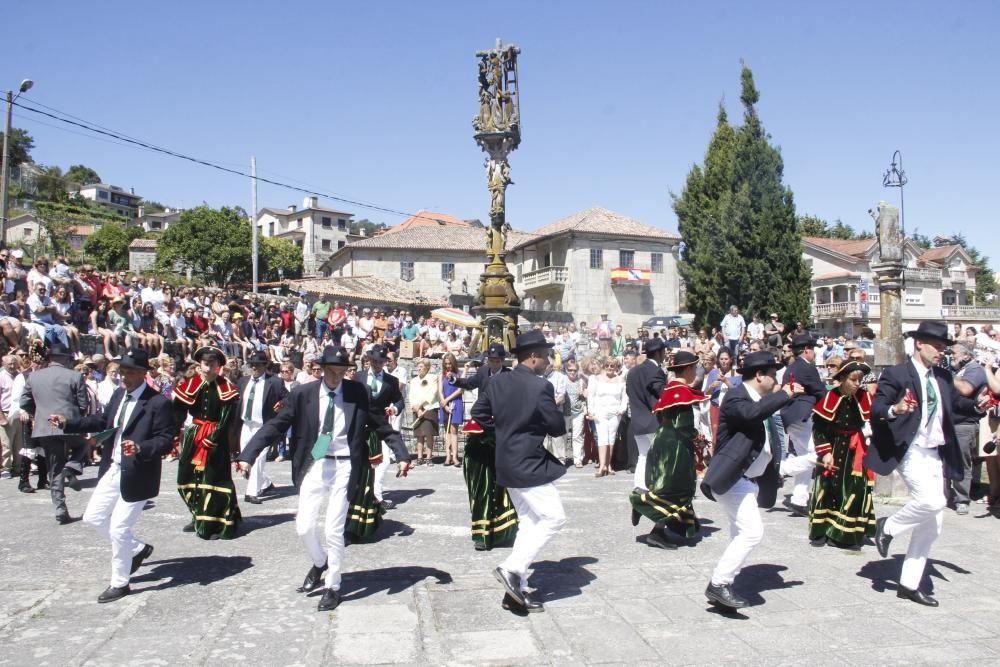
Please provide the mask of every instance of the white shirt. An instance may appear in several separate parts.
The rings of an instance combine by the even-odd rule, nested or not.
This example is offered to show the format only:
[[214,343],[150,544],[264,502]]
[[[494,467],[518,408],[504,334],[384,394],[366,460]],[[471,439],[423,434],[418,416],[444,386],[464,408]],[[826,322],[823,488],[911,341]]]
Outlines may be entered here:
[[[921,408],[920,424],[912,444],[925,448],[935,448],[944,444],[942,396],[940,386],[933,374],[930,370],[911,357],[911,363],[920,378]],[[937,407],[928,424],[928,410],[927,383],[928,377],[934,386],[937,396]]]
[[[764,447],[760,453],[743,475],[748,479],[752,479],[758,477],[763,474],[772,457],[770,443],[771,433],[766,419],[764,423],[765,439]],[[762,398],[751,386],[744,384],[745,389],[753,402],[759,402]]]
[[148,287],[141,289],[140,296],[143,304],[151,303],[155,312],[161,311],[165,299],[163,292],[159,289],[155,289]]
[[740,339],[746,328],[745,319],[740,315],[727,314],[721,322],[721,329],[726,340],[735,340]]
[[36,323],[49,324],[55,324],[52,314],[48,311],[40,314],[35,310],[42,307],[48,307],[52,305],[51,299],[47,296],[40,298],[37,293],[32,293],[25,302],[30,311],[31,321]]
[[107,377],[97,385],[97,399],[102,410],[108,406],[113,394],[122,385],[112,383]]
[[[327,452],[327,456],[349,456],[350,452],[347,434],[347,423],[343,400],[343,383],[342,381],[334,391],[334,417],[330,443]],[[320,389],[319,412],[319,429],[321,433],[329,401],[330,387],[323,381]]]
[[751,322],[747,327],[748,337],[753,340],[763,340],[764,326],[761,322]]
[[253,403],[251,407],[251,417],[250,421],[258,425],[263,424],[263,418],[262,414],[266,375],[256,378],[251,375],[248,380],[245,394],[241,403],[240,416],[245,415],[251,391],[253,391]]
[[[123,397],[112,424],[115,425],[121,424],[115,435],[114,446],[112,453],[112,461],[115,463],[120,463],[122,458],[121,444],[123,431],[128,424],[137,402],[146,388],[146,384],[142,383],[133,392],[125,395],[130,397],[128,401]],[[121,415],[124,411],[124,417]]]

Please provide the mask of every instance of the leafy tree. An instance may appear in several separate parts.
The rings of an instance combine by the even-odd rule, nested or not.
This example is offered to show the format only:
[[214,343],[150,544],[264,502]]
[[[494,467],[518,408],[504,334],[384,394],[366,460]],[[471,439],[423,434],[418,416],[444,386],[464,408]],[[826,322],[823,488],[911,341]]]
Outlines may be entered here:
[[695,314],[699,324],[716,325],[730,304],[738,305],[751,314],[774,310],[791,320],[808,316],[811,275],[801,258],[801,237],[791,190],[782,183],[783,163],[779,150],[772,146],[755,108],[759,98],[750,69],[744,65],[741,74],[741,99],[744,109],[743,124],[737,128],[730,127],[724,111],[720,108],[716,130],[706,155],[705,168],[693,167],[681,196],[674,196],[674,206],[685,243],[680,271],[687,284],[688,308]]
[[797,217],[797,225],[802,236],[816,237],[847,240],[867,239],[874,238],[874,233],[869,231],[858,232],[838,218],[832,226],[826,221],[814,215],[807,214]]
[[156,201],[148,200],[143,200],[141,204],[143,207],[146,214],[157,213],[165,211],[167,207],[161,203]]
[[66,172],[64,176],[65,180],[73,184],[80,185],[86,185],[100,183],[102,182],[100,176],[93,169],[81,164],[77,164],[70,167]]
[[[8,150],[11,160],[11,165],[17,165],[23,163],[29,163],[33,162],[31,155],[34,145],[34,140],[25,129],[12,127],[8,144]],[[3,136],[4,132],[0,131],[0,145],[2,145]]]
[[120,223],[106,223],[89,237],[84,244],[83,249],[93,262],[107,271],[128,269],[128,247],[132,240],[139,238],[143,235],[143,229],[138,226],[127,227]]
[[361,234],[363,232],[365,235],[370,237],[375,235],[379,231],[384,230],[390,227],[384,223],[376,223],[366,219],[362,219],[357,221],[352,222],[350,226],[350,234],[355,235]]
[[35,178],[36,197],[40,200],[52,202],[67,202],[70,198],[66,186],[66,181],[61,169],[57,166],[51,166],[49,167],[44,167],[40,173]]
[[933,246],[931,238],[923,234],[920,234],[918,229],[916,227],[909,238],[919,247],[925,249],[929,249]]
[[[303,270],[303,262],[302,251],[293,243],[289,241],[272,237],[261,237],[259,251],[259,280],[264,281],[278,281],[282,275],[286,278],[300,278]],[[279,273],[280,268],[283,273]]]
[[251,257],[251,228],[245,212],[238,207],[214,209],[205,204],[182,212],[179,221],[168,228],[160,238],[157,250],[156,267],[161,270],[169,270],[178,265],[191,268],[194,274],[211,283],[221,286],[236,282],[248,282],[252,268]]

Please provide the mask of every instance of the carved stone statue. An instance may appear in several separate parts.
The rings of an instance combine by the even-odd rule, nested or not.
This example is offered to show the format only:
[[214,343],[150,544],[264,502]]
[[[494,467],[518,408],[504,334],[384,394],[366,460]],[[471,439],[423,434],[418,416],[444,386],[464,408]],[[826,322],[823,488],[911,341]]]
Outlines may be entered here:
[[904,241],[899,224],[898,209],[894,206],[889,206],[884,202],[880,202],[876,222],[876,234],[878,239],[879,255],[880,262],[894,262],[903,260],[903,247]]

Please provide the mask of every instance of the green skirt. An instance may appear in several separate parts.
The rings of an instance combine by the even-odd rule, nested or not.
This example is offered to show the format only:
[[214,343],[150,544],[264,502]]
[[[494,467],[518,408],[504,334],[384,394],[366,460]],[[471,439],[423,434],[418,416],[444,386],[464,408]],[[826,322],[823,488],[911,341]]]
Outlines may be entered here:
[[484,545],[486,549],[510,541],[516,536],[518,524],[517,515],[505,487],[497,486],[495,472],[495,446],[492,434],[473,435],[469,434],[467,439],[463,461],[463,471],[468,490],[472,523],[471,528],[471,537],[475,543]]
[[[374,491],[375,470],[369,465],[365,465],[358,476],[358,484],[357,489],[350,503],[347,520],[345,526],[345,534],[355,540],[361,540],[375,533],[381,525],[385,510],[376,497]],[[369,455],[374,456],[382,452],[382,443],[377,433],[373,432],[369,434]]]
[[198,536],[206,540],[216,534],[221,539],[230,539],[236,536],[241,519],[236,490],[233,482],[229,449],[223,444],[218,444],[209,454],[204,471],[197,472],[191,462],[196,450],[194,439],[198,426],[191,425],[184,428],[180,453],[177,478],[178,491],[192,515],[195,531]]
[[695,453],[689,442],[682,442],[675,429],[668,425],[659,427],[648,452],[646,473],[649,489],[642,493],[630,493],[629,499],[635,511],[656,523],[663,523],[665,528],[680,536],[688,538],[693,537],[698,533],[700,526],[692,505],[697,482]]
[[819,471],[814,478],[809,513],[809,540],[817,540],[825,537],[839,544],[847,546],[863,545],[866,537],[874,537],[876,519],[873,508],[872,494],[875,482],[869,478],[866,470],[853,471],[855,451],[850,448],[850,437],[837,435],[832,440],[832,452],[837,472],[830,476],[825,476]]

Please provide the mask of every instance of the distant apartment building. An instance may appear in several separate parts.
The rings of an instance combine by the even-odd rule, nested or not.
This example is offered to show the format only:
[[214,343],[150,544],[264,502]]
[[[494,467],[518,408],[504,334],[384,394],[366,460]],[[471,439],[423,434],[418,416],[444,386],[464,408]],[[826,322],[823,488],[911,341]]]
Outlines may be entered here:
[[347,244],[353,214],[320,206],[317,197],[306,197],[301,208],[291,204],[286,208],[263,208],[257,213],[256,220],[259,232],[262,236],[287,240],[293,243],[302,251],[303,261],[303,277],[319,276],[320,268],[331,255]]
[[83,186],[73,193],[92,201],[113,213],[132,220],[138,217],[142,197],[135,194],[134,189],[127,191],[120,187],[106,184],[92,184]]
[[163,211],[154,213],[149,213],[145,212],[144,207],[140,205],[138,209],[138,217],[129,225],[141,226],[145,232],[164,232],[172,225],[180,220],[181,210],[172,209],[168,208]]

